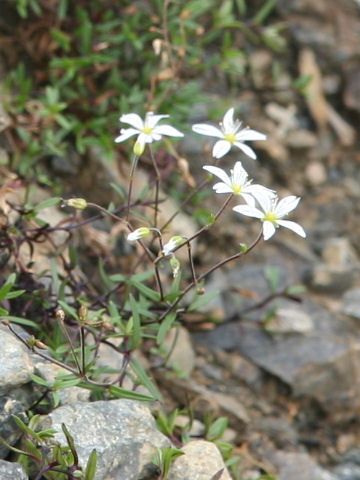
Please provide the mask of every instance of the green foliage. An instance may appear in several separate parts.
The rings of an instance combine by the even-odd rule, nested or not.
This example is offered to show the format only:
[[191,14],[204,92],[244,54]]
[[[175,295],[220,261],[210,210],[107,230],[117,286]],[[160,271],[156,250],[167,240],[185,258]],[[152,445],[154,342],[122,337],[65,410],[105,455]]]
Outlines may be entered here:
[[168,476],[171,466],[175,459],[184,454],[182,450],[171,447],[166,447],[162,448],[157,448],[157,452],[152,456],[152,461],[158,468],[159,466],[160,474],[159,480],[167,480]]
[[[88,147],[97,147],[112,159],[115,146],[113,139],[118,126],[119,112],[137,111],[142,104],[140,114],[149,109],[170,113],[176,124],[188,117],[193,105],[201,100],[199,83],[193,80],[199,73],[218,70],[233,80],[245,76],[252,45],[262,43],[275,50],[283,49],[282,25],[269,22],[276,1],[267,0],[257,12],[244,0],[220,0],[222,2],[193,0],[183,2],[141,1],[134,4],[127,2],[119,4],[110,0],[95,0],[87,7],[80,5],[71,10],[69,0],[56,0],[51,14],[42,8],[39,0],[14,0],[13,5],[19,16],[19,26],[26,32],[30,27],[30,20],[35,16],[42,19],[49,51],[44,51],[41,73],[38,69],[36,44],[26,52],[30,57],[25,65],[22,61],[23,51],[20,45],[14,53],[16,61],[5,83],[7,93],[5,107],[14,120],[9,129],[18,142],[18,149],[13,152],[12,165],[23,175],[33,177],[38,171],[39,162],[52,156],[63,157],[67,155],[69,144],[74,144],[79,154],[85,154]],[[299,85],[294,83],[294,88],[304,88]],[[11,9],[11,1],[5,7]]]
[[28,474],[31,472],[37,474],[36,478],[45,478],[49,480],[64,480],[65,478],[72,480],[79,478],[86,480],[92,480],[95,478],[97,462],[97,454],[94,449],[91,453],[84,471],[80,464],[74,440],[67,428],[65,424],[62,424],[62,430],[65,436],[67,444],[66,446],[61,446],[53,440],[56,430],[52,429],[38,430],[40,415],[35,415],[31,417],[27,425],[18,417],[13,414],[13,419],[17,426],[23,433],[22,443],[20,448],[16,448],[8,444],[5,440],[0,437],[0,441],[9,449],[17,454],[19,463],[23,464]]

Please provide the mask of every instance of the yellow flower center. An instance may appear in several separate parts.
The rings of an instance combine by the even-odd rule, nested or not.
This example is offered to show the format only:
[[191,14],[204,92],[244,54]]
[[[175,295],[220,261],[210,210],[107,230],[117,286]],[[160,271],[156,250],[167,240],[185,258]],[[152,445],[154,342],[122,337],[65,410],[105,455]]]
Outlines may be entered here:
[[152,132],[152,128],[148,126],[145,126],[142,131],[143,131],[143,133],[147,134],[151,134]]
[[225,135],[224,139],[228,141],[233,144],[236,140],[236,137],[234,133],[229,133]]
[[240,185],[234,184],[233,183],[232,188],[235,196],[236,195],[240,195],[242,191],[242,187]]
[[276,225],[277,221],[277,217],[275,213],[276,212],[267,212],[264,218],[264,221],[269,221],[274,224]]

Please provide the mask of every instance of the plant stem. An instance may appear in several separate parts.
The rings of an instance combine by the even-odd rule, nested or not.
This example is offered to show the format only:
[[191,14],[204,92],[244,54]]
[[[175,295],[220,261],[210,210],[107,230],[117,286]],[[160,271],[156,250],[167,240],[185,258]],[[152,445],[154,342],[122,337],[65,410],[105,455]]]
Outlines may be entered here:
[[262,237],[262,228],[257,237],[247,250],[239,252],[219,262],[198,277],[196,281],[189,284],[178,297],[159,318],[160,322],[169,314],[189,291],[199,282],[212,273],[226,264],[232,261],[248,254],[259,242]]
[[152,150],[150,144],[149,147],[150,155],[155,172],[156,176],[155,183],[155,189],[154,216],[154,228],[157,228],[157,220],[159,201],[159,195],[160,177],[160,173]]
[[134,175],[138,161],[139,157],[135,154],[132,163],[132,165],[129,180],[129,185],[127,201],[127,209],[126,220],[128,223],[129,219],[130,211],[130,206],[132,190],[133,185]]

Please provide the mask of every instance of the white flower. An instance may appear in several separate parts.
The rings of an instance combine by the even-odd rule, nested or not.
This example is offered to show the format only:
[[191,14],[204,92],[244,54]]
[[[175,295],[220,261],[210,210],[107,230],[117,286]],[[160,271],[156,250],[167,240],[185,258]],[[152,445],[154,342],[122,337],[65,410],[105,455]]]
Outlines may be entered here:
[[212,153],[213,157],[220,158],[227,154],[233,145],[234,145],[240,149],[252,159],[256,159],[256,154],[250,147],[244,144],[245,141],[264,140],[266,139],[266,135],[249,128],[241,128],[242,123],[238,120],[233,121],[234,108],[230,108],[224,115],[222,124],[220,122],[220,129],[214,126],[206,124],[196,124],[191,127],[194,132],[204,135],[221,139],[214,144]]
[[183,243],[183,238],[180,236],[173,236],[163,247],[162,253],[166,256],[170,254],[172,251]]
[[130,242],[134,242],[147,236],[150,234],[150,229],[146,227],[141,227],[137,229],[128,234],[127,239]]
[[120,134],[115,140],[116,144],[122,142],[135,135],[138,135],[134,148],[134,152],[138,155],[142,154],[145,148],[145,144],[161,140],[162,135],[173,137],[183,137],[184,135],[180,131],[173,127],[165,124],[161,125],[157,125],[160,120],[170,117],[167,115],[156,115],[152,112],[147,112],[144,120],[142,120],[140,116],[134,113],[125,114],[120,117],[121,122],[131,125],[131,128],[121,129]]
[[230,176],[221,168],[214,166],[203,166],[203,168],[223,181],[216,183],[213,187],[216,193],[230,193],[242,196],[249,205],[255,206],[255,200],[258,194],[266,194],[270,195],[275,193],[274,192],[261,185],[255,184],[254,186],[248,179],[248,174],[242,165],[240,161],[235,163],[234,168],[230,172]]
[[270,195],[258,195],[257,198],[262,210],[248,205],[240,205],[233,208],[234,211],[244,215],[260,219],[263,223],[263,234],[264,240],[267,240],[275,234],[277,228],[281,226],[289,229],[305,239],[306,235],[304,230],[298,223],[282,219],[284,217],[296,208],[301,198],[291,195],[286,197],[279,201],[278,198]]

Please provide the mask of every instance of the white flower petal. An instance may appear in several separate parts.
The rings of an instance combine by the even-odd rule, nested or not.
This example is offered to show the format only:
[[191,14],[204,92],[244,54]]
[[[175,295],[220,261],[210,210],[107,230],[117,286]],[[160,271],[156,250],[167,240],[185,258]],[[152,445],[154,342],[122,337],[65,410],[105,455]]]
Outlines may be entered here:
[[144,123],[140,116],[134,113],[129,113],[131,114],[123,114],[120,118],[120,122],[130,124],[130,125],[138,130],[142,130],[144,127]]
[[240,205],[233,207],[233,210],[238,213],[248,216],[260,219],[264,219],[264,215],[263,212],[262,212],[256,208],[249,205]]
[[157,123],[162,119],[165,118],[169,118],[169,115],[156,115],[152,113],[154,112],[147,112],[145,119],[145,123],[150,129],[154,128]]
[[120,134],[115,140],[116,143],[120,143],[135,135],[139,135],[139,131],[133,128],[129,128],[127,129],[121,129]]
[[154,132],[150,133],[152,134],[146,134],[146,143],[152,143],[154,141],[158,141],[162,139],[161,135]]
[[241,197],[244,199],[248,206],[252,207],[253,209],[255,206],[255,200],[253,196],[247,193],[243,192],[242,194],[241,192]]
[[231,144],[229,141],[225,140],[220,140],[215,143],[212,152],[213,157],[217,158],[221,158],[228,153],[231,148]]
[[276,229],[272,222],[268,221],[265,221],[263,224],[263,236],[265,241],[269,239],[275,234],[276,230]]
[[273,203],[274,202],[276,197],[275,197],[273,193],[264,187],[264,189],[258,188],[252,192],[252,193],[254,197],[257,201],[265,214],[273,210]]
[[197,133],[202,135],[211,136],[217,138],[223,138],[224,136],[220,129],[214,126],[206,124],[196,124],[192,126],[192,130]]
[[234,184],[243,186],[245,184],[248,177],[248,173],[246,171],[243,167],[240,161],[237,161],[234,166],[232,179]]
[[230,178],[223,169],[220,168],[215,166],[203,166],[203,169],[216,176],[220,179],[226,184],[230,186],[231,186],[231,183]]
[[223,118],[223,127],[225,132],[228,133],[232,133],[234,129],[234,122],[233,118],[234,112],[234,108],[230,108],[225,114]]
[[243,129],[237,133],[236,138],[237,140],[242,142],[245,141],[249,141],[266,140],[267,136],[258,131],[246,128]]
[[238,141],[237,141],[233,144],[243,151],[246,155],[255,160],[257,157],[254,151],[248,146]]
[[286,220],[278,220],[278,224],[292,231],[300,236],[304,238],[306,238],[306,233],[302,226],[295,222]]
[[286,215],[292,211],[296,208],[300,200],[300,197],[297,197],[293,195],[292,195],[285,197],[281,200],[279,202],[276,206],[275,211],[277,216],[281,218],[282,217]]
[[153,134],[157,134],[169,136],[174,137],[182,137],[185,135],[184,134],[175,128],[169,125],[159,125],[153,128]]
[[222,182],[221,182],[214,184],[213,188],[216,193],[234,193],[233,188],[230,186]]
[[[152,141],[151,136],[148,135],[143,133],[140,133],[137,139],[137,143],[143,147],[147,143],[151,143]],[[146,139],[150,138],[150,142]]]

